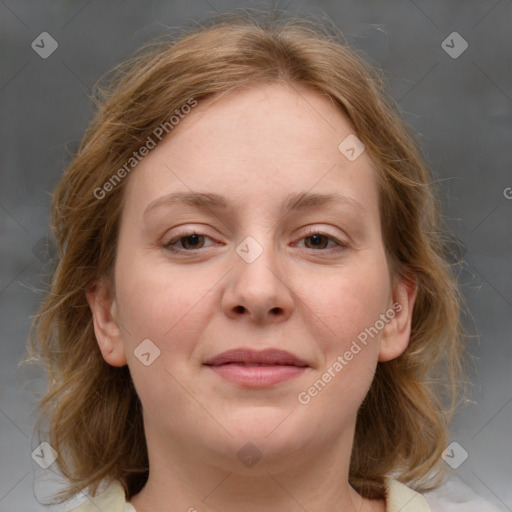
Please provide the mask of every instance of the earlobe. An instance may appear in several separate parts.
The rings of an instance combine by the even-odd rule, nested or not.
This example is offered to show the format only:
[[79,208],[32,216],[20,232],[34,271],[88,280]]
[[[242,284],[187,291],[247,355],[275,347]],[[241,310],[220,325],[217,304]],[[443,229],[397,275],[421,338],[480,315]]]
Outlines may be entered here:
[[383,334],[380,347],[378,361],[383,362],[389,361],[398,357],[406,350],[410,339],[412,320],[412,315],[417,292],[417,286],[415,278],[408,277],[402,280],[396,285],[393,295],[393,302],[388,312],[392,318],[385,328]]
[[120,329],[116,320],[116,306],[115,299],[112,295],[109,287],[105,280],[99,280],[87,286],[86,293],[87,300],[92,313],[94,330],[97,342],[103,357],[106,362],[112,366],[119,367],[126,365],[127,361],[126,357]]

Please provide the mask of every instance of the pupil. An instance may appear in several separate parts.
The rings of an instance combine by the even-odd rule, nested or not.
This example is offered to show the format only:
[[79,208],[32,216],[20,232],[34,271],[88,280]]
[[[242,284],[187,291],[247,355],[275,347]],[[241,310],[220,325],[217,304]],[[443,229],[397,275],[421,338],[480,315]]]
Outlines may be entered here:
[[314,234],[316,235],[311,235],[309,238],[312,245],[317,247],[323,245],[321,242],[324,237],[325,236],[318,234]]
[[191,245],[196,245],[198,242],[199,235],[195,234],[191,235],[189,235],[189,236],[185,238],[185,244],[186,246]]

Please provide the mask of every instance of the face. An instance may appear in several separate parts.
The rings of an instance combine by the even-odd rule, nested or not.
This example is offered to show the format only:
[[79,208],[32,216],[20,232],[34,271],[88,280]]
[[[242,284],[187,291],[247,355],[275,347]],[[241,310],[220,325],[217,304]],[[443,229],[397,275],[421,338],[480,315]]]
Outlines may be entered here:
[[[115,294],[108,295],[99,288],[88,295],[94,316],[97,339],[105,359],[116,367],[127,363],[144,409],[146,435],[178,450],[186,446],[188,455],[237,461],[239,450],[250,441],[265,455],[264,460],[277,465],[305,449],[312,453],[351,442],[357,411],[371,383],[377,362],[394,358],[406,348],[410,326],[411,292],[402,284],[392,287],[381,232],[375,167],[366,151],[354,160],[347,158],[337,146],[355,130],[341,112],[325,97],[316,92],[277,85],[262,85],[202,102],[173,130],[172,135],[150,152],[130,175],[122,215],[115,272]],[[269,360],[270,366],[239,361],[213,366],[204,363],[232,349],[288,351],[302,362]],[[207,194],[198,202],[192,195]]]

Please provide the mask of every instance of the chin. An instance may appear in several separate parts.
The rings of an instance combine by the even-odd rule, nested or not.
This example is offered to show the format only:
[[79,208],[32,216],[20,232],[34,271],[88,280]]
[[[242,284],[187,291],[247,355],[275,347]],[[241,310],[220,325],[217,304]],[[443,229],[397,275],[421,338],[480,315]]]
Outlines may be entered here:
[[[226,428],[235,437],[241,439],[257,439],[263,441],[269,441],[275,438],[280,438],[284,435],[283,440],[291,436],[295,437],[302,428],[303,430],[307,421],[304,417],[299,418],[301,410],[293,405],[287,406],[262,406],[252,405],[245,407],[240,407],[227,419],[225,424]],[[296,429],[297,431],[291,432]]]
[[300,448],[301,443],[289,438],[284,442],[273,438],[266,433],[257,438],[246,435],[227,440],[225,439],[222,447],[218,444],[211,447],[213,452],[220,456],[222,462],[216,461],[224,470],[244,475],[267,475],[267,472],[278,473],[297,465],[298,461],[303,459],[304,453]]
[[257,408],[253,406],[250,411],[239,411],[235,418],[228,420],[219,419],[220,422],[232,436],[224,435],[218,440],[217,449],[223,444],[222,454],[229,459],[233,459],[233,453],[238,458],[242,458],[246,455],[255,458],[262,457],[257,466],[268,464],[280,466],[284,458],[299,453],[301,449],[318,441],[318,432],[316,423],[309,425],[309,421],[300,420],[298,413],[291,408],[286,409],[276,408]]

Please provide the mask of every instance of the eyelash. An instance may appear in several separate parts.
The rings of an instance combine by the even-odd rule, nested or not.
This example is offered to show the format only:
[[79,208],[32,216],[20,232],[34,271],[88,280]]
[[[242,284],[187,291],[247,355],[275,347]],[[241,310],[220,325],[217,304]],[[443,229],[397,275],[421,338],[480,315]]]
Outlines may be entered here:
[[[175,254],[182,254],[198,252],[204,248],[190,250],[184,249],[178,249],[172,245],[183,239],[193,235],[202,236],[212,239],[210,237],[192,230],[193,231],[185,231],[179,234],[170,240],[164,243],[163,248]],[[325,237],[330,241],[334,241],[338,246],[338,248],[334,248],[334,251],[339,251],[348,248],[348,244],[341,241],[335,237],[327,233],[317,230],[309,230],[300,240],[311,237],[315,235],[319,235]],[[315,252],[333,252],[333,248],[330,250],[324,249],[320,250],[308,249]]]

